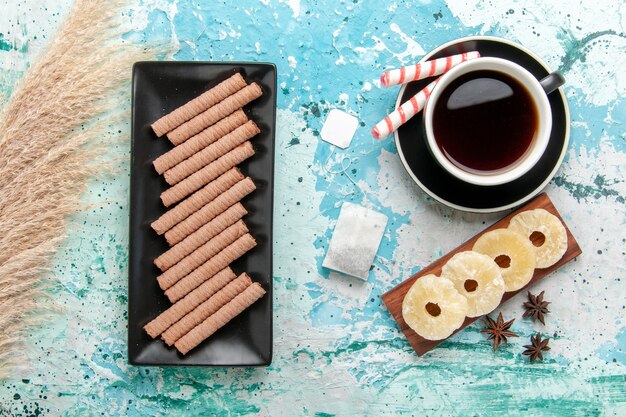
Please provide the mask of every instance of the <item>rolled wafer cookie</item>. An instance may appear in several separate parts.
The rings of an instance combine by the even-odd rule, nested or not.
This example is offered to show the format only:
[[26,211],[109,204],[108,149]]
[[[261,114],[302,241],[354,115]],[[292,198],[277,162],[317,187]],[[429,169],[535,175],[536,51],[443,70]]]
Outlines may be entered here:
[[167,170],[177,165],[197,152],[246,123],[249,119],[242,110],[239,110],[229,116],[190,138],[186,141],[178,145],[169,151],[163,154],[153,161],[153,165],[158,173],[162,174]]
[[184,258],[176,264],[157,277],[158,282],[162,289],[166,289],[190,273],[199,266],[227,247],[249,231],[243,220],[240,220],[229,227]]
[[248,141],[219,158],[162,193],[160,197],[164,205],[167,207],[181,200],[190,194],[196,191],[213,180],[253,155],[255,153],[251,143]]
[[219,271],[229,265],[237,259],[256,246],[256,241],[250,234],[246,234],[234,242],[212,258],[196,269],[191,273],[166,290],[165,294],[171,302],[175,302],[183,297]]
[[151,126],[158,138],[199,114],[245,87],[246,83],[241,74],[237,73],[229,78],[178,108],[154,122]]
[[250,277],[245,273],[243,273],[194,309],[160,335],[165,342],[169,346],[173,345],[176,341],[217,311],[252,284]]
[[236,111],[262,95],[262,88],[256,83],[252,83],[231,95],[220,102],[169,132],[167,136],[172,143],[180,143]]
[[175,347],[184,355],[229,322],[259,299],[266,293],[259,283],[253,283],[242,292],[212,315],[185,335],[175,342]]
[[232,168],[220,176],[165,213],[150,225],[157,234],[161,235],[217,197],[229,189],[238,182],[244,179],[244,175],[240,172],[238,168]]
[[144,326],[145,331],[153,338],[155,338],[198,306],[215,294],[228,283],[237,278],[234,273],[228,266],[209,280],[205,282],[193,291],[163,312],[150,322]]
[[186,237],[216,217],[228,208],[242,199],[256,189],[254,182],[248,177],[246,177],[197,211],[192,214],[165,233],[165,238],[171,246],[181,241]]
[[168,184],[174,185],[213,161],[231,151],[231,150],[257,135],[261,131],[254,121],[249,121],[241,126],[174,167],[164,172],[164,178]]
[[154,260],[155,265],[162,271],[164,271],[171,267],[179,261],[228,227],[236,222],[246,215],[247,211],[241,203],[236,203],[225,211],[177,244],[172,247]]

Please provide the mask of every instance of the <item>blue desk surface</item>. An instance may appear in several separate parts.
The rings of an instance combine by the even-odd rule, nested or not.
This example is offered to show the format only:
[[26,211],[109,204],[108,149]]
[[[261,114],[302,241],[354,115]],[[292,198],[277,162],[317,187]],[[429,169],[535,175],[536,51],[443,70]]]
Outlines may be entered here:
[[[274,279],[275,298],[274,361],[269,368],[234,369],[137,368],[126,364],[128,172],[92,183],[84,199],[94,206],[72,219],[68,239],[55,260],[53,298],[65,308],[27,339],[30,361],[13,378],[0,384],[0,401],[11,415],[212,415],[498,415],[626,415],[625,238],[624,202],[626,62],[625,8],[621,2],[609,0],[573,3],[562,0],[482,2],[478,0],[370,1],[241,0],[236,2],[163,1],[141,2],[132,8],[128,39],[137,42],[151,41],[170,42],[173,60],[266,61],[277,63],[279,85],[277,126]],[[416,62],[424,53],[454,38],[480,34],[499,36],[524,44],[565,75],[571,115],[571,140],[564,163],[546,190],[581,244],[583,255],[535,287],[552,303],[545,327],[522,318],[522,294],[500,309],[507,318],[517,318],[513,328],[520,336],[493,353],[477,322],[421,359],[416,356],[381,301],[381,294],[502,216],[467,214],[441,206],[418,189],[403,170],[393,141],[374,142],[368,130],[394,106],[397,89],[380,89],[378,79],[383,70]],[[27,66],[47,44],[72,1],[8,1],[0,16],[0,92],[7,96]],[[320,267],[342,202],[358,203],[388,215],[389,223],[367,282],[338,276]],[[326,115],[334,107],[354,114],[362,123],[350,148],[335,151],[318,137]],[[535,330],[551,337],[551,349],[543,363],[531,364],[520,354]]]

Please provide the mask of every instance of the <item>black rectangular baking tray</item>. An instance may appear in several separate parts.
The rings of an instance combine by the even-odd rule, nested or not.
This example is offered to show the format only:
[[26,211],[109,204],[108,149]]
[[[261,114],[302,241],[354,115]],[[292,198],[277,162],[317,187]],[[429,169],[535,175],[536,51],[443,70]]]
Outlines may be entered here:
[[[128,331],[128,359],[130,364],[148,366],[267,366],[272,362],[272,236],[274,149],[276,114],[276,68],[274,64],[235,62],[223,63],[201,62],[138,62],[133,66],[132,85],[132,111],[131,142]],[[243,111],[260,126],[261,133],[252,140],[257,154],[240,165],[241,170],[255,181],[258,189],[242,201],[249,213],[244,219],[259,245],[231,265],[236,274],[246,272],[266,290],[267,294],[247,310],[183,357],[159,339],[152,340],[142,327],[171,305],[156,281],[159,271],[153,263],[154,259],[169,248],[165,240],[151,229],[150,224],[167,210],[160,201],[160,194],[169,187],[151,165],[154,159],[173,147],[166,137],[157,138],[149,124],[237,72],[241,72],[248,83],[257,82],[263,89],[263,96],[248,105]]]

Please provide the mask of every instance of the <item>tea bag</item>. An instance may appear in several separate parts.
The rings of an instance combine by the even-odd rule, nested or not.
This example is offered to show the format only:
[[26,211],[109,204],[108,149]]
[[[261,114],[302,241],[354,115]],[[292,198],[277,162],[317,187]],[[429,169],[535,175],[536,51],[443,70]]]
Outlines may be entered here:
[[346,202],[342,206],[331,240],[327,253],[322,265],[327,268],[366,280],[371,266],[386,227],[387,219],[385,215],[358,205]]
[[337,109],[333,109],[329,113],[320,133],[322,139],[327,142],[332,144],[340,148],[344,149],[349,146],[356,130],[358,126],[358,119],[355,117],[347,113]]

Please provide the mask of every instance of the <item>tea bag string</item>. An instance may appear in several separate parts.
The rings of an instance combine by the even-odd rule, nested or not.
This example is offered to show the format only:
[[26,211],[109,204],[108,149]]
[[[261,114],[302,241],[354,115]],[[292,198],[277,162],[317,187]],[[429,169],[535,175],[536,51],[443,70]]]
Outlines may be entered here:
[[359,158],[353,158],[348,155],[344,155],[340,162],[340,168],[334,171],[329,168],[329,164],[332,157],[336,149],[333,145],[331,152],[327,158],[322,168],[326,173],[335,175],[340,174],[344,174],[349,181],[353,184],[352,192],[343,192],[345,196],[351,196],[355,194],[355,189],[359,191],[367,199],[368,196],[366,191],[364,191],[350,175],[348,171],[353,161],[357,162]]

